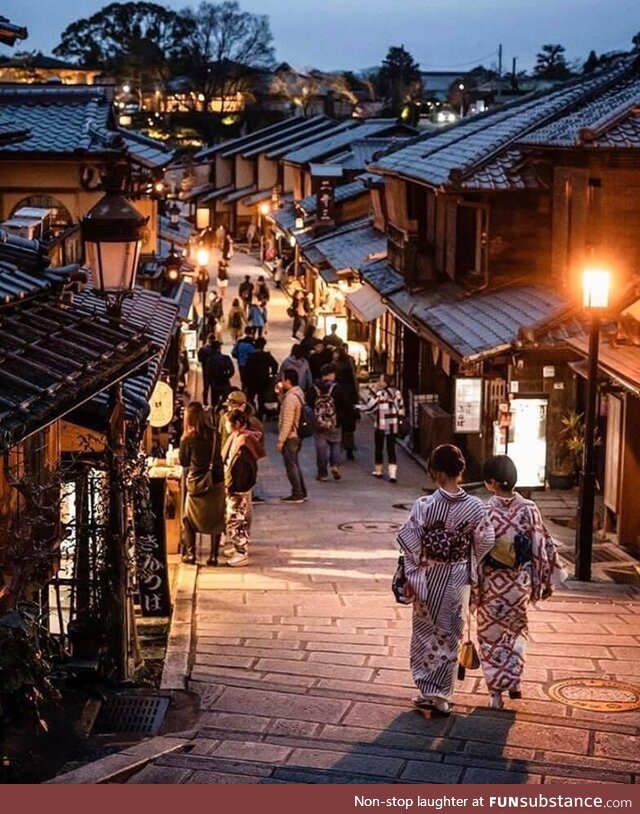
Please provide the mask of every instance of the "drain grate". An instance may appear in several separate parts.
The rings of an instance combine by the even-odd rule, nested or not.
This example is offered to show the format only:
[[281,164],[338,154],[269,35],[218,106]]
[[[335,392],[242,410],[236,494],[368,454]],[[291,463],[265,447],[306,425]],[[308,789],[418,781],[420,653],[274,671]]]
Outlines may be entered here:
[[122,694],[111,697],[103,704],[95,726],[96,731],[103,733],[136,733],[148,735],[156,735],[162,725],[169,703],[169,698],[161,697]]

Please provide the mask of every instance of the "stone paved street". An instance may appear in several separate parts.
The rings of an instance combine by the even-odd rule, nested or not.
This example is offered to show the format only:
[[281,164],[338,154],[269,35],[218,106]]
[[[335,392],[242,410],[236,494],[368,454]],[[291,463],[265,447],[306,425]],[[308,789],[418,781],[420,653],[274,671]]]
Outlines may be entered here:
[[[531,639],[522,701],[507,701],[505,711],[489,711],[480,671],[471,672],[457,687],[454,715],[444,720],[413,709],[409,700],[415,694],[407,664],[411,611],[395,604],[389,586],[396,559],[395,532],[425,482],[425,474],[408,456],[401,457],[398,485],[371,479],[371,428],[366,419],[359,425],[357,461],[345,464],[342,482],[316,483],[312,441],[305,441],[304,464],[311,499],[304,505],[282,505],[278,498],[289,492],[281,461],[275,450],[274,424],[268,426],[269,461],[260,464],[260,487],[268,502],[255,508],[249,568],[199,568],[195,605],[196,636],[193,645],[190,687],[201,695],[201,714],[185,750],[159,758],[128,781],[136,783],[264,783],[487,782],[540,783],[585,781],[638,782],[640,708],[626,712],[588,711],[551,699],[549,686],[564,679],[610,679],[637,684],[640,664],[640,602],[629,586],[591,586],[587,591],[574,584],[530,613]],[[280,360],[290,345],[285,296],[276,292],[271,300],[269,345]],[[259,273],[254,259],[237,254],[232,263],[236,286],[241,273]],[[587,687],[566,690],[573,700],[602,694],[602,690]]]

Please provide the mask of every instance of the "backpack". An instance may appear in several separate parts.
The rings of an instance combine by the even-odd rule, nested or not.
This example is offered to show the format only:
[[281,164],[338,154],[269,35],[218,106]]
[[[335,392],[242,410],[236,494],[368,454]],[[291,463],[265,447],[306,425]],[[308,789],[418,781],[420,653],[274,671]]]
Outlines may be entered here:
[[313,436],[315,427],[315,411],[298,396],[295,396],[299,399],[301,407],[301,413],[297,428],[296,427],[298,436],[301,439],[307,438]]
[[239,311],[234,311],[229,318],[229,327],[237,329],[242,327],[242,319],[241,315]]
[[335,429],[337,425],[337,418],[335,402],[332,393],[335,385],[332,385],[327,392],[323,393],[316,387],[314,387],[316,394],[314,409],[315,424],[317,429],[323,431],[327,431]]

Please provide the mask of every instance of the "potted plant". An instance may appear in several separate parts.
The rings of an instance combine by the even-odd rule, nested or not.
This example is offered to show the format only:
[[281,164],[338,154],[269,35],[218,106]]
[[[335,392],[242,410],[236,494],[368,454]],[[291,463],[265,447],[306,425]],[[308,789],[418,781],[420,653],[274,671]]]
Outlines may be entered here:
[[563,428],[558,435],[553,447],[551,469],[548,475],[548,484],[551,489],[569,489],[575,485],[580,467],[584,442],[584,430],[583,415],[571,411],[561,418]]

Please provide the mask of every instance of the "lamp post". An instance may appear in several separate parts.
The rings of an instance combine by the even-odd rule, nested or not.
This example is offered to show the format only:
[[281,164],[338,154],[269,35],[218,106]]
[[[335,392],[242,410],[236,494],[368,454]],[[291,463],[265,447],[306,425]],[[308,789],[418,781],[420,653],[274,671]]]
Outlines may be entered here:
[[168,208],[168,212],[170,223],[171,228],[178,230],[179,228],[179,224],[181,211],[176,201],[174,201]]
[[[111,175],[105,182],[106,195],[80,220],[87,264],[91,270],[95,294],[105,299],[108,314],[117,321],[121,318],[123,300],[133,293],[144,228],[148,219],[142,216],[126,199],[122,193],[126,177],[120,165],[116,165]],[[108,617],[105,621],[108,637],[108,651],[117,680],[126,680],[129,676],[130,617],[128,603],[129,574],[127,544],[127,516],[126,497],[122,475],[126,446],[125,412],[122,382],[111,386],[109,394],[110,414],[107,429],[107,459],[109,474],[108,532],[106,536]]]
[[591,318],[589,340],[587,388],[587,399],[585,413],[585,425],[583,455],[579,486],[579,513],[576,534],[576,578],[581,581],[591,581],[591,568],[596,477],[595,466],[595,440],[596,428],[598,360],[601,312],[608,307],[610,282],[610,274],[607,270],[590,267],[583,272],[583,305],[588,311]]
[[258,210],[259,214],[258,225],[260,236],[260,262],[264,264],[265,254],[265,245],[263,227],[262,222],[264,217],[268,215],[271,210],[270,204],[265,202],[260,204]]
[[164,264],[165,268],[165,276],[168,282],[175,283],[179,281],[182,267],[182,260],[180,252],[177,251],[172,243],[167,257]]

